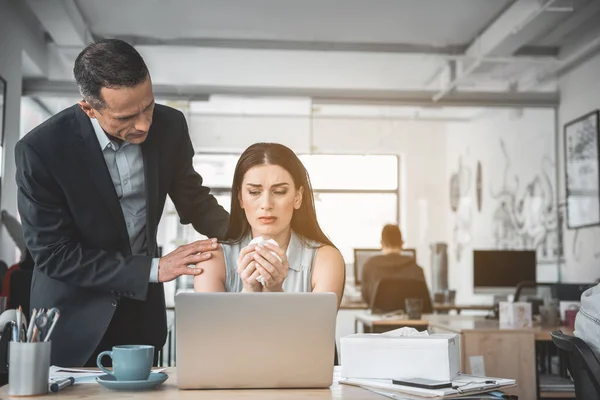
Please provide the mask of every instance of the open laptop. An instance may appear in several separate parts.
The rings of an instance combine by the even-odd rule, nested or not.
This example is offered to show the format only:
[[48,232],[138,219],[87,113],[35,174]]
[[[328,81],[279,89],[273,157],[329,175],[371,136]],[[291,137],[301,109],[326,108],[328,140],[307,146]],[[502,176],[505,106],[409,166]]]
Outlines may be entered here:
[[175,301],[175,313],[177,382],[180,389],[284,388],[325,388],[332,384],[335,343],[335,328],[337,309],[337,299],[334,293],[184,293],[177,294]]

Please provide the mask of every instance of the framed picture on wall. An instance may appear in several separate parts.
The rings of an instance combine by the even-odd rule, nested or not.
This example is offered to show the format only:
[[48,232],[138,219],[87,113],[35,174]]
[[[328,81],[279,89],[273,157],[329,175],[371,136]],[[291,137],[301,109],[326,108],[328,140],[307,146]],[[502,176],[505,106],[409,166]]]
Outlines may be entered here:
[[5,119],[6,111],[6,82],[0,75],[0,146],[4,145],[3,144]]
[[596,110],[566,124],[564,128],[564,140],[566,184],[566,220],[568,229],[575,229],[589,226],[600,225],[600,191],[599,142],[599,120],[600,112]]

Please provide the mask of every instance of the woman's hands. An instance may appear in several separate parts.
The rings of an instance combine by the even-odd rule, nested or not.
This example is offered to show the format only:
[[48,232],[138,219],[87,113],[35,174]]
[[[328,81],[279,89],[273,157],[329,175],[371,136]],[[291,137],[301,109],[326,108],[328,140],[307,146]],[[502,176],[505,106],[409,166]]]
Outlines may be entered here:
[[263,291],[270,292],[279,292],[283,291],[283,283],[288,274],[289,266],[285,250],[270,243],[264,243],[264,247],[260,246],[256,246],[254,257],[255,268],[264,279],[264,286]]
[[237,271],[243,283],[243,292],[262,292],[262,285],[256,278],[260,276],[260,272],[256,268],[256,264],[254,260],[255,251],[256,245],[252,244],[241,249],[237,262]]
[[[253,244],[245,247],[240,251],[237,264],[238,268],[237,270],[243,283],[243,292],[278,292],[283,291],[282,285],[288,274],[289,266],[285,250],[269,243],[265,243],[264,247]],[[264,287],[255,279],[262,275],[264,281]]]

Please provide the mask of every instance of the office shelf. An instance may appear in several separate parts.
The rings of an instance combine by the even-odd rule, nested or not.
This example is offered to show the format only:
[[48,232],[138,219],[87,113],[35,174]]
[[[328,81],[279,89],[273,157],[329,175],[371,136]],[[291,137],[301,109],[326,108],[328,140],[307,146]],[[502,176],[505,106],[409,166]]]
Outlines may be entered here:
[[541,374],[539,377],[540,398],[575,398],[574,385],[570,379],[554,375]]

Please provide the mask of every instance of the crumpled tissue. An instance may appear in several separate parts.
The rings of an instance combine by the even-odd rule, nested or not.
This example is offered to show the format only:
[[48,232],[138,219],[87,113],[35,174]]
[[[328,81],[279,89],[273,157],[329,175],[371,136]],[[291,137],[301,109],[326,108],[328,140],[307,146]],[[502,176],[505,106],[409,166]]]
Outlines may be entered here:
[[[275,246],[279,246],[277,242],[275,240],[271,239],[263,239],[265,238],[259,236],[254,238],[250,241],[248,245],[256,244],[259,246],[264,247],[265,243],[269,243]],[[265,285],[264,277],[260,275],[255,279],[263,286]],[[281,256],[280,258],[278,254],[274,253],[276,252],[271,251],[272,254],[281,262],[282,262]]]

